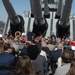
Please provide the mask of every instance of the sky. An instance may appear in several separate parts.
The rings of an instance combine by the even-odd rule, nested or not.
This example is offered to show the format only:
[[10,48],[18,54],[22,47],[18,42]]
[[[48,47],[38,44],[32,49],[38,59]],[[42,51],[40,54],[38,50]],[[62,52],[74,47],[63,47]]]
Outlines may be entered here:
[[[10,0],[11,3],[16,13],[19,13],[17,14],[22,15],[24,11],[30,11],[30,0]],[[0,20],[5,22],[8,16],[7,12],[6,11],[2,2],[2,0],[0,0]],[[75,0],[73,0],[73,2],[71,12],[71,16],[74,12],[75,14],[75,7],[74,9],[75,5]]]

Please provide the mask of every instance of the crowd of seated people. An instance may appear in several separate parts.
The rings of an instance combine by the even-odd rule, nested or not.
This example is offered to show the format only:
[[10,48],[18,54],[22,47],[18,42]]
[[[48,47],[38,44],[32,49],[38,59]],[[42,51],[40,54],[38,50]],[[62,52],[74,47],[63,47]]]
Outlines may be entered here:
[[[0,75],[67,75],[65,74],[70,75],[70,65],[72,61],[73,59],[74,61],[74,49],[73,51],[71,46],[72,44],[70,43],[75,41],[73,41],[69,38],[63,39],[65,38],[60,39],[62,38],[56,38],[58,37],[54,36],[55,37],[54,39],[52,35],[50,38],[50,36],[46,38],[43,38],[42,35],[35,37],[35,35],[33,35],[33,37],[31,32],[27,35],[23,35],[23,34],[18,37],[17,36],[13,37],[11,34],[9,37],[7,33],[4,37],[0,37]],[[23,37],[23,41],[22,39]]]

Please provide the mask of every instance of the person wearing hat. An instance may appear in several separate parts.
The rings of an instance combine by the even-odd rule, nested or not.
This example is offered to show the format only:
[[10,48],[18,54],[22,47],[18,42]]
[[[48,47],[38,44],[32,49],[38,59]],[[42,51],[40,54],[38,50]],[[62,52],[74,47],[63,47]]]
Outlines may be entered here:
[[27,49],[28,56],[29,56],[32,61],[33,66],[35,74],[38,75],[44,75],[44,73],[43,66],[37,62],[35,60],[41,51],[39,47],[40,46],[34,45],[29,45]]

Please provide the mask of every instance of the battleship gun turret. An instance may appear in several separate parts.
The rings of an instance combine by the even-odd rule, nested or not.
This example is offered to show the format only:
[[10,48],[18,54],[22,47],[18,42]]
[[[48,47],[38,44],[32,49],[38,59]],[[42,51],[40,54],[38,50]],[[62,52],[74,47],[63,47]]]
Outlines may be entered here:
[[43,36],[44,37],[45,36],[47,31],[48,25],[48,24],[46,20],[42,15],[42,11],[41,7],[40,0],[33,0],[34,4],[33,2],[34,6],[34,9],[33,7],[34,11],[34,17],[33,30],[33,34],[34,32],[35,36],[39,36],[41,33]]
[[13,7],[12,6],[10,1],[8,0],[2,0],[2,1],[7,12],[8,16],[10,20],[10,25],[9,34],[13,34],[11,35],[15,36],[15,32],[18,31],[22,32],[20,33],[24,32],[24,21],[22,16],[16,14],[16,13]]
[[65,37],[69,37],[70,35],[70,25],[69,18],[71,10],[72,2],[74,0],[66,0],[65,3],[64,7],[63,12],[60,19],[58,21],[56,25],[56,33],[57,37],[59,37],[63,38],[65,35]]

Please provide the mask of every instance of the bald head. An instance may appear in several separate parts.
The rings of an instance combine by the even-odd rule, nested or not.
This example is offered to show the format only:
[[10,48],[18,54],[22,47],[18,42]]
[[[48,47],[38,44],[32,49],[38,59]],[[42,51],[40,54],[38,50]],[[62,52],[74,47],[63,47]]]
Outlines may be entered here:
[[60,43],[57,45],[57,49],[63,49],[63,45],[64,44]]

